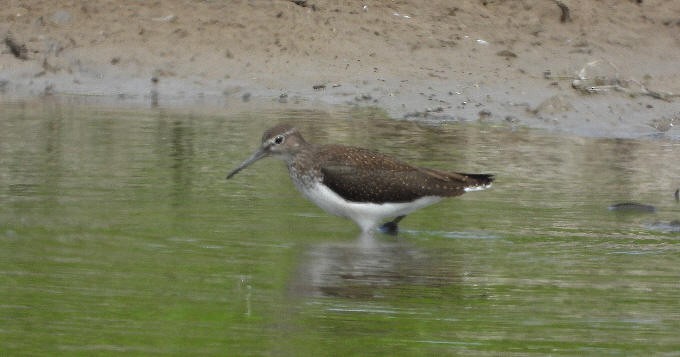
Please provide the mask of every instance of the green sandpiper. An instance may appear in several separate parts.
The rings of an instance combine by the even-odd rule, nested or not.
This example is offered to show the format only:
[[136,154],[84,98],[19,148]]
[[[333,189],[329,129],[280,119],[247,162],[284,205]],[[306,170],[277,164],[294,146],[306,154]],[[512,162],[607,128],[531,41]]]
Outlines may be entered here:
[[226,176],[228,180],[240,171],[262,158],[269,156],[280,158],[287,164],[290,176],[297,189],[308,199],[328,213],[351,219],[365,232],[375,229],[379,223],[388,218],[394,218],[380,227],[381,231],[390,234],[397,234],[398,224],[405,216],[414,211],[433,204],[445,197],[459,196],[466,192],[486,189],[491,186],[495,176],[488,174],[472,174],[442,171],[434,169],[413,166],[392,157],[362,148],[339,145],[317,145],[308,143],[296,128],[282,123],[263,132],[261,146],[252,155]]

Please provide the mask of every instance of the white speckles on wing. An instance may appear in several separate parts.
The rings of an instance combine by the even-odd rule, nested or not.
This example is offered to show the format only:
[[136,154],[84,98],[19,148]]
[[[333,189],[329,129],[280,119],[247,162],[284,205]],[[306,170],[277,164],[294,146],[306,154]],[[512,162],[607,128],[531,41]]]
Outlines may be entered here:
[[481,191],[491,187],[493,185],[491,184],[486,184],[488,185],[484,185],[468,187],[464,188],[464,191],[467,192]]

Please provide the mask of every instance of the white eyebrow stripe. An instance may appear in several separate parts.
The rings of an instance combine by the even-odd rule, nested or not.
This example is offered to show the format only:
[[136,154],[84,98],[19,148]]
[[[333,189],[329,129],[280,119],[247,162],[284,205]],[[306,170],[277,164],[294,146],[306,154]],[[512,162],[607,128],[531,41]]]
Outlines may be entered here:
[[287,131],[280,135],[282,135],[286,136],[292,133],[297,129],[295,128],[291,128],[291,129]]

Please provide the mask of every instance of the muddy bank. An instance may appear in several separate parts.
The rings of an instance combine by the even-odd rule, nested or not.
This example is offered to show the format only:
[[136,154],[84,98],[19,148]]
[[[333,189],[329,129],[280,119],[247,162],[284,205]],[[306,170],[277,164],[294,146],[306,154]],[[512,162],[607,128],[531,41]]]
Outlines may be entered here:
[[419,2],[414,0],[349,2],[293,1],[165,2],[105,1],[90,3],[33,0],[1,8],[3,46],[0,55],[0,94],[4,99],[49,95],[105,98],[122,105],[141,103],[164,105],[221,105],[246,100],[261,101],[289,107],[342,104],[379,107],[398,119],[429,121],[487,121],[501,125],[537,127],[589,136],[626,137],[661,136],[680,138],[680,72],[677,64],[680,57],[680,3],[668,1],[476,1],[452,4],[448,1]]

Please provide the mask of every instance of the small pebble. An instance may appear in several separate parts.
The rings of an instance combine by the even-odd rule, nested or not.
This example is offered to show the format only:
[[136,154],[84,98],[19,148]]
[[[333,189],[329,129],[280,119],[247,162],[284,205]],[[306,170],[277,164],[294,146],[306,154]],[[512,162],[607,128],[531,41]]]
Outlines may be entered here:
[[641,212],[652,213],[656,211],[656,209],[654,206],[633,202],[627,202],[623,203],[619,203],[609,206],[608,209],[612,211],[627,212]]

